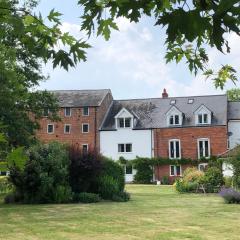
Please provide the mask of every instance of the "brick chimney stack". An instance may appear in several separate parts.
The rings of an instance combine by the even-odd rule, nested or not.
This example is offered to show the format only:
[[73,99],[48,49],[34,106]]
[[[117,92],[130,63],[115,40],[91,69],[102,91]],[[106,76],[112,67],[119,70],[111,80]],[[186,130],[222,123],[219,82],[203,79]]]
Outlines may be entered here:
[[168,94],[165,88],[163,89],[162,98],[168,98]]

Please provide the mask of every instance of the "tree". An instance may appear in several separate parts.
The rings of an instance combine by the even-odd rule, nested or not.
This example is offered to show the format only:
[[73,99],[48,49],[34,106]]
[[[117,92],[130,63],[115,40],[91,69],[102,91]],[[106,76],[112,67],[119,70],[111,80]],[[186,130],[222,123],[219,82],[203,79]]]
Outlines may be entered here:
[[227,91],[227,94],[228,100],[233,101],[239,101],[240,99],[240,89],[238,88],[234,89],[231,89]]
[[[11,0],[0,0],[0,75],[0,81],[1,85],[0,92],[0,122],[4,127],[2,132],[5,135],[11,146],[28,145],[34,140],[34,132],[39,126],[37,120],[43,116],[43,109],[51,109],[51,118],[57,119],[58,106],[56,100],[52,94],[46,91],[40,92],[33,91],[36,86],[42,81],[48,78],[41,73],[41,64],[52,60],[53,67],[60,66],[67,70],[69,67],[73,67],[81,60],[85,61],[86,58],[84,49],[90,46],[83,41],[76,39],[67,33],[62,33],[60,29],[61,24],[60,19],[61,14],[52,9],[44,23],[41,14],[37,15],[32,13],[34,8],[37,4],[37,0],[27,0],[23,1]],[[44,24],[48,20],[48,25]]]
[[108,41],[112,29],[118,29],[116,19],[120,17],[124,17],[128,19],[132,22],[139,22],[142,16],[147,16],[155,18],[155,26],[166,27],[166,41],[167,51],[165,57],[167,62],[174,61],[179,62],[185,59],[191,72],[197,74],[199,70],[204,71],[204,75],[208,78],[211,77],[214,82],[216,88],[223,88],[227,80],[231,79],[234,83],[237,81],[236,70],[229,65],[224,65],[217,71],[208,68],[208,56],[206,50],[206,46],[214,47],[223,52],[230,53],[230,48],[226,39],[228,33],[234,32],[240,36],[240,4],[239,0],[147,0],[79,0],[79,4],[83,7],[84,12],[82,16],[82,24],[81,29],[87,31],[89,36],[97,29],[97,35],[103,35]]

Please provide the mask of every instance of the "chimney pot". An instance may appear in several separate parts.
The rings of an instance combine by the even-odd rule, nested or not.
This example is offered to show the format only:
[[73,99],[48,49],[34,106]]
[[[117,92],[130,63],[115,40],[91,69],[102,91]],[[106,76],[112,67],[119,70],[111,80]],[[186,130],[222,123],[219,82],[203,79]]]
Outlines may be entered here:
[[168,98],[168,94],[165,88],[163,89],[162,98]]

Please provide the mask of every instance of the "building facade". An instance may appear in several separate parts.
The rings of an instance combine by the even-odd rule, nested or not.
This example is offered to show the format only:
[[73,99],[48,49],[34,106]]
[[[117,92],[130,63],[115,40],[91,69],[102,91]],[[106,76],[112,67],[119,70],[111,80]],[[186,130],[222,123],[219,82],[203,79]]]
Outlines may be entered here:
[[[161,98],[138,99],[122,100],[114,100],[110,90],[55,91],[53,92],[59,101],[61,109],[59,114],[63,121],[54,123],[50,121],[48,117],[43,118],[40,123],[41,128],[37,135],[44,142],[55,140],[72,144],[77,144],[84,149],[95,148],[104,155],[117,161],[121,157],[127,160],[131,160],[137,157],[145,157],[150,158],[155,157],[168,158],[170,163],[162,166],[156,167],[154,173],[155,179],[160,181],[164,178],[168,178],[171,183],[175,178],[180,176],[189,165],[175,165],[171,163],[171,159],[190,159],[194,160],[201,159],[206,159],[212,156],[217,156],[240,143],[240,102],[228,102],[226,95],[197,96],[183,97],[169,97],[165,89],[164,90]],[[131,182],[134,178],[135,170],[128,166],[125,170],[127,182]],[[207,165],[203,163],[199,168],[203,168]]]

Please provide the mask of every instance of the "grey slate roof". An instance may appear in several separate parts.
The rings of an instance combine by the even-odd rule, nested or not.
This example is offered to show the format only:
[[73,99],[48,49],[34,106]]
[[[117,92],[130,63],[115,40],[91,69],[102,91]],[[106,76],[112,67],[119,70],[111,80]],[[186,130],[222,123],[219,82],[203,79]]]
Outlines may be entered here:
[[100,90],[61,90],[51,91],[57,98],[59,102],[60,107],[77,107],[90,106],[88,107],[94,106],[98,106],[100,105],[102,101],[108,93],[111,93],[111,90],[107,89],[102,89]]
[[[195,122],[194,113],[202,104],[206,106],[212,113],[212,125],[227,125],[227,95],[212,95],[210,96],[201,96],[179,97],[141,99],[125,100],[115,100],[112,105],[102,125],[101,130],[111,130],[115,129],[115,121],[114,117],[122,108],[126,108],[128,111],[133,113],[139,117],[139,119],[136,119],[136,123],[133,129],[163,128],[169,127],[167,125],[166,114],[173,105],[177,107],[184,115],[183,124],[182,126],[185,127],[195,126]],[[191,104],[188,104],[188,99],[192,99],[195,101]],[[176,100],[176,104],[171,104],[171,100]]]
[[228,119],[231,120],[239,120],[240,118],[240,101],[229,101],[228,104]]

